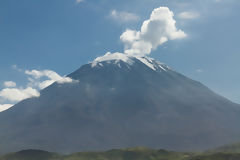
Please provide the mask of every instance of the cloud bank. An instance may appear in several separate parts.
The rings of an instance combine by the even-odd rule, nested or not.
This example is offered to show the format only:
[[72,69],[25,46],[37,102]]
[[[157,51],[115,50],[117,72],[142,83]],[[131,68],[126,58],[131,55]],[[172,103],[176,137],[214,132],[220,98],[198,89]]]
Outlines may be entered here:
[[16,102],[32,97],[39,97],[40,95],[40,94],[37,90],[30,87],[28,87],[24,89],[12,88],[6,88],[0,91],[0,96],[2,99],[7,100],[12,102]]
[[124,51],[126,55],[127,54],[137,56],[143,56],[151,53],[151,51],[157,49],[157,47],[165,43],[170,40],[182,39],[186,37],[188,35],[181,30],[176,28],[176,22],[173,17],[174,17],[174,15],[172,11],[170,11],[168,7],[160,7],[153,10],[149,19],[144,21],[141,27],[140,31],[128,29],[120,36],[120,40],[124,43],[125,49]]
[[[63,76],[63,77],[58,74],[55,72],[51,70],[41,70],[43,71],[33,70],[30,71],[26,69],[25,74],[32,76],[32,78],[29,78],[30,83],[28,83],[34,86],[38,86],[41,89],[43,89],[47,87],[55,82],[60,83],[58,84],[69,83],[76,82],[76,80],[74,80],[68,77]],[[44,77],[48,78],[48,79],[43,81],[39,81],[39,80]]]
[[[79,82],[68,77],[62,76],[51,70],[27,70],[23,72],[28,76],[28,81],[29,81],[26,87],[17,87],[16,83],[12,81],[5,81],[3,84],[4,88],[0,91],[0,99],[1,103],[4,102],[7,104],[0,104],[0,112],[1,112],[11,107],[16,103],[25,99],[33,97],[40,97],[40,92],[38,91],[47,87],[55,82],[59,84],[68,83]],[[17,70],[20,72],[24,71],[23,70],[18,68],[16,65],[13,69]],[[12,104],[8,104],[9,101]]]

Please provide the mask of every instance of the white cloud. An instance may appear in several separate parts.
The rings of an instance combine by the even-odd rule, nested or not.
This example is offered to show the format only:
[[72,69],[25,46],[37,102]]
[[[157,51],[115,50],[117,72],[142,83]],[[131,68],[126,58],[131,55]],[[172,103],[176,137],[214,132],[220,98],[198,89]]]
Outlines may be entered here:
[[84,1],[85,0],[76,0],[76,3],[80,3]]
[[[9,108],[14,105],[12,104],[6,104],[10,102],[12,103],[16,103],[25,99],[33,97],[38,97],[40,96],[39,89],[43,89],[56,82],[60,84],[67,83],[79,82],[76,80],[74,80],[68,77],[63,76],[63,77],[56,73],[56,72],[49,70],[41,70],[43,71],[35,70],[27,70],[26,69],[25,74],[29,76],[28,79],[28,83],[26,87],[20,87],[16,88],[16,83],[12,81],[5,81],[4,84],[5,89],[0,90],[0,99],[1,103],[7,103],[5,104],[0,104],[0,112]],[[19,71],[20,72],[24,71],[16,66],[17,65],[13,65],[12,68]]]
[[4,83],[4,87],[10,87],[8,88],[15,87],[16,87],[16,83],[12,81],[5,81]]
[[14,105],[12,104],[0,104],[0,112],[4,111],[12,107]]
[[189,12],[191,11],[187,12],[188,11],[184,12],[181,12],[178,16],[179,18],[184,19],[195,19],[199,17],[199,13],[195,12]]
[[127,54],[138,56],[143,56],[147,54],[150,54],[151,51],[156,49],[159,45],[161,45],[169,40],[181,39],[186,37],[187,36],[183,31],[176,28],[176,22],[173,18],[174,15],[172,11],[168,10],[170,9],[166,7],[160,7],[153,10],[151,15],[149,19],[143,22],[142,26],[140,31],[133,30],[127,29],[120,37],[121,41],[125,44],[125,51],[123,51]]
[[56,72],[49,70],[37,71],[39,70],[30,70],[32,71],[27,70],[26,69],[25,74],[33,76],[35,79],[38,79],[45,76],[50,78],[51,79],[61,79],[61,75],[60,77]]
[[[29,78],[30,84],[34,85],[32,86],[37,86],[41,89],[43,89],[47,87],[55,82],[60,83],[58,84],[69,83],[76,82],[76,80],[74,80],[68,77],[63,76],[63,77],[56,73],[56,72],[49,70],[41,70],[43,71],[34,70],[28,71],[30,70],[26,70],[25,73],[26,74],[31,76],[35,79]],[[49,80],[39,81],[39,79],[43,77],[47,77],[48,79]]]
[[136,14],[123,11],[112,10],[110,14],[110,17],[116,21],[119,22],[125,22],[123,23],[128,22],[135,22],[139,20],[140,19],[139,16],[136,15]]
[[40,95],[40,94],[37,90],[30,87],[28,87],[24,89],[14,88],[6,88],[1,90],[0,92],[0,96],[2,99],[14,102],[17,102],[28,98],[35,97],[39,97]]

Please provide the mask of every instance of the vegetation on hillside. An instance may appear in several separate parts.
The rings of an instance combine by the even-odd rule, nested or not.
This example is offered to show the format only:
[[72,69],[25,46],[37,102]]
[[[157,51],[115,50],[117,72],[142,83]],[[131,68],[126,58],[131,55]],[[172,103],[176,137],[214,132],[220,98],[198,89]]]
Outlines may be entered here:
[[208,151],[209,153],[213,152],[217,153],[215,152],[231,153],[240,153],[240,143],[234,143],[236,144],[232,144],[220,147],[216,149]]
[[[102,152],[83,152],[75,153],[68,155],[64,155],[38,150],[24,150],[19,152],[7,154],[7,155],[0,156],[0,160],[240,160],[240,146],[234,145],[230,145],[234,147],[227,146],[219,148],[210,152],[200,153],[189,153],[177,152],[162,150],[156,150],[143,147],[130,148],[124,149],[113,149],[108,151]],[[221,153],[218,151],[223,151]]]

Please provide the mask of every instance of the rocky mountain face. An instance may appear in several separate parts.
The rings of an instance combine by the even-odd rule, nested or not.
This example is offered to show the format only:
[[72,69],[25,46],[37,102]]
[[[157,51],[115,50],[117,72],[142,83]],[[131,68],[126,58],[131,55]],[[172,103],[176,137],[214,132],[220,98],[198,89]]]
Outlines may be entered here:
[[150,147],[159,149],[161,148],[182,151],[204,150],[225,144],[240,141],[240,105],[234,103],[218,95],[202,84],[196,81],[192,80],[173,70],[167,66],[147,57],[122,57],[117,55],[116,57],[106,56],[95,60],[94,62],[84,65],[68,76],[77,81],[70,83],[61,84],[55,83],[41,91],[41,96],[37,98],[32,98],[24,100],[8,110],[0,113],[0,153],[4,153],[27,149],[40,149],[54,152],[67,153],[82,151],[105,150],[115,148],[120,148],[140,146]]

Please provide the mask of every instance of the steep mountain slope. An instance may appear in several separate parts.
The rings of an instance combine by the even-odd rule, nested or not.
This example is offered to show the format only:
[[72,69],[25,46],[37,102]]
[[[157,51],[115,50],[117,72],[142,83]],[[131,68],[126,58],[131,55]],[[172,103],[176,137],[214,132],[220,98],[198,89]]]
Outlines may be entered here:
[[216,94],[200,83],[192,80],[174,71],[168,67],[150,58],[129,57],[118,54],[113,56],[109,55],[104,56],[97,59],[92,63],[84,65],[79,69],[68,76],[80,82],[61,84],[56,83],[41,91],[41,97],[28,99],[21,102],[5,112],[0,113],[0,153],[32,148],[65,153],[90,150],[101,150],[139,146],[146,146],[156,148],[164,148],[174,150],[199,150],[211,148],[240,140],[240,106]]

